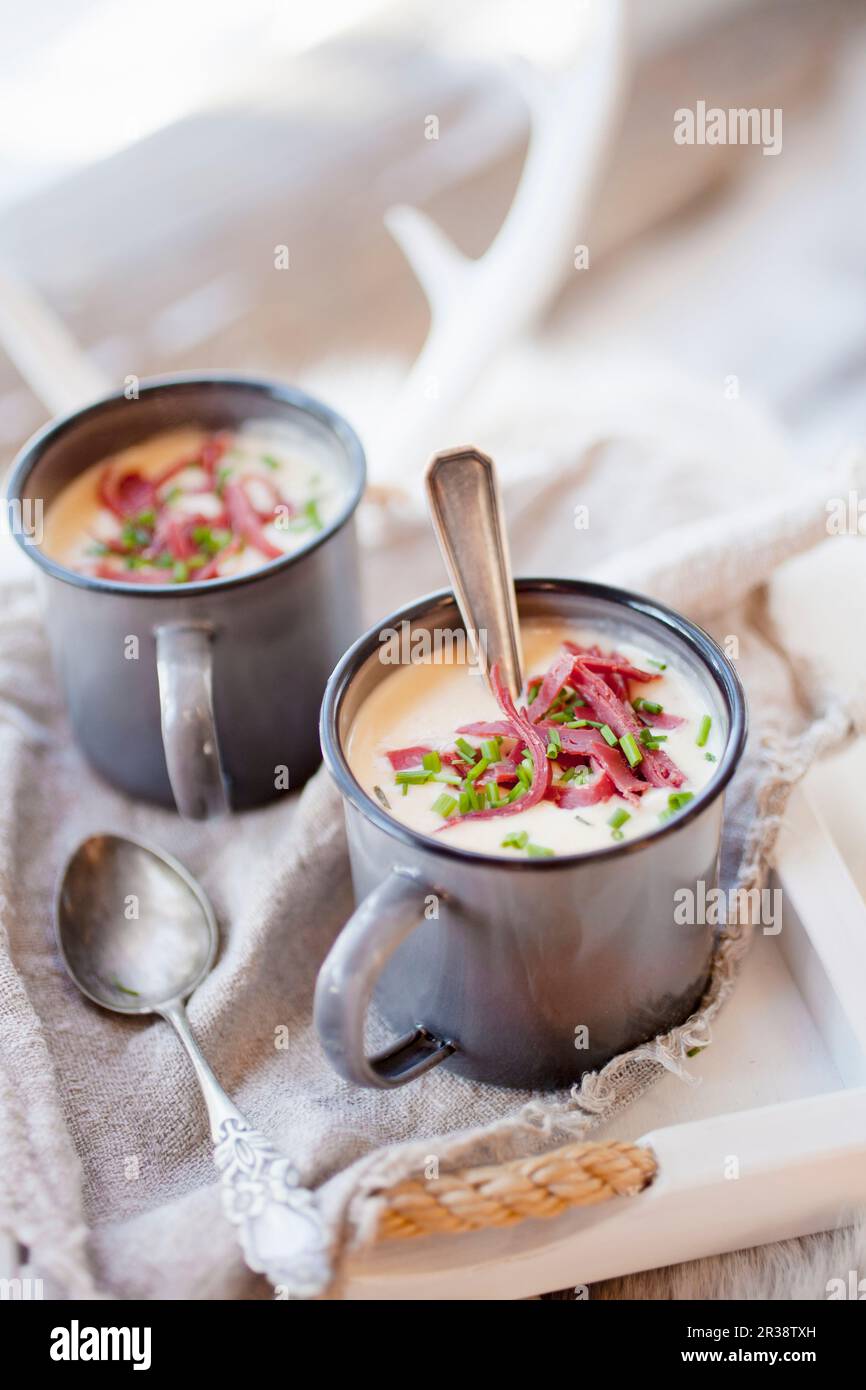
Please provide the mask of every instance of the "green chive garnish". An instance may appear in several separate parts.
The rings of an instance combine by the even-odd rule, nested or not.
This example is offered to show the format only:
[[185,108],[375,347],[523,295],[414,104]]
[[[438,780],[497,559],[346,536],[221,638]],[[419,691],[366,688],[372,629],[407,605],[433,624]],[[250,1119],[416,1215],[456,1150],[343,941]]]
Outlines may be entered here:
[[624,832],[620,829],[614,829],[611,833],[611,838],[616,841],[620,841],[624,840]]
[[603,737],[608,744],[613,747],[617,746],[618,739],[608,724],[603,724],[599,726]]
[[631,818],[629,813],[623,808],[619,808],[609,817],[608,824],[616,831]]
[[527,700],[528,704],[532,704],[537,697],[541,687],[541,681],[534,681],[529,686],[527,692]]
[[662,671],[667,670],[667,665],[665,662],[649,658],[648,660],[649,664],[653,666]]
[[526,847],[529,839],[528,832],[523,831],[519,832],[510,832],[501,843],[501,847],[506,848],[510,848],[522,849]]
[[473,763],[478,755],[478,749],[459,736],[456,740],[456,747],[463,757],[468,763]]
[[716,756],[711,752],[705,752],[705,759],[709,762],[716,762],[717,760]]
[[261,456],[263,463],[269,468],[276,471],[280,470],[280,464],[278,460],[271,455],[266,454]]
[[500,741],[498,738],[482,739],[481,746],[482,756],[487,759],[488,763],[497,762],[500,757]]
[[695,798],[693,792],[675,792],[669,794],[668,801],[671,808],[676,809],[680,809],[689,803]]
[[711,727],[712,721],[711,716],[704,715],[701,722],[696,742],[697,747],[704,747],[707,741]]
[[467,773],[467,779],[471,782],[475,781],[489,766],[489,760],[483,756],[479,761],[472,766]]
[[632,733],[628,733],[620,739],[620,745],[629,763],[630,767],[634,768],[641,762],[643,756]]
[[459,797],[459,810],[461,815],[467,814],[471,809],[471,801],[468,792],[461,790]]
[[432,774],[431,780],[435,782],[444,782],[456,786],[460,786],[462,782],[461,778],[451,767],[444,767],[439,771]]
[[519,782],[508,794],[507,800],[512,803],[520,798],[526,790],[526,785]]
[[398,785],[418,785],[426,783],[431,777],[431,773],[423,769],[411,769],[398,771],[395,775],[395,780]]
[[549,737],[546,753],[548,758],[555,759],[562,750],[562,746],[560,732],[556,727],[548,731]]
[[531,857],[554,857],[555,852],[552,849],[531,843],[526,846],[527,855]]
[[441,771],[441,760],[438,751],[434,750],[422,756],[422,766],[430,772],[437,773]]
[[637,698],[632,703],[633,707],[637,712],[642,711],[651,714],[658,714],[663,712],[663,706],[659,703],[647,700],[643,698]]
[[189,576],[189,572],[188,567],[184,561],[178,560],[173,565],[172,570],[173,580],[178,583],[185,582]]
[[458,801],[453,797],[443,792],[434,802],[431,809],[444,818],[448,818],[458,806]]

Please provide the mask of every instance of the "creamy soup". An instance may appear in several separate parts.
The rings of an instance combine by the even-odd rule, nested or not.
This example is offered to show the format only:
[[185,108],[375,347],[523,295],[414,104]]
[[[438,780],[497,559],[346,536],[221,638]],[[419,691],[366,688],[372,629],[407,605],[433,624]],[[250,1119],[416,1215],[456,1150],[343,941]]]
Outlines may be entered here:
[[227,577],[256,569],[304,546],[334,519],[346,497],[336,477],[327,475],[319,458],[308,460],[279,421],[249,422],[237,431],[210,433],[194,426],[165,432],[92,465],[72,481],[50,505],[45,519],[43,549],[51,558],[69,568],[98,577],[137,583],[181,583]]
[[563,630],[532,623],[521,629],[527,670],[533,674],[516,709],[503,689],[496,699],[466,665],[420,664],[399,666],[378,686],[362,706],[347,738],[347,757],[357,781],[395,819],[442,844],[489,854],[541,859],[603,848],[644,835],[682,812],[713,775],[723,748],[723,734],[702,690],[666,660],[664,650],[649,651],[623,640],[613,651],[609,639],[588,629]]

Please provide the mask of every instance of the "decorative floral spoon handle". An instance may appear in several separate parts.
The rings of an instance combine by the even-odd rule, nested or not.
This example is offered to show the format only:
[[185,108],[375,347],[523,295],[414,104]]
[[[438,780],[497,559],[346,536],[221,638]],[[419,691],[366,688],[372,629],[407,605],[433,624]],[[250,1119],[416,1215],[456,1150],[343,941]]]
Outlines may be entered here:
[[192,1034],[183,1004],[175,1003],[160,1011],[176,1030],[192,1061],[207,1107],[215,1147],[214,1160],[221,1174],[222,1202],[225,1215],[236,1228],[246,1262],[253,1271],[264,1274],[283,1298],[312,1298],[324,1292],[332,1278],[328,1235],[313,1194],[301,1185],[295,1168],[263,1134],[251,1128],[221,1087]]

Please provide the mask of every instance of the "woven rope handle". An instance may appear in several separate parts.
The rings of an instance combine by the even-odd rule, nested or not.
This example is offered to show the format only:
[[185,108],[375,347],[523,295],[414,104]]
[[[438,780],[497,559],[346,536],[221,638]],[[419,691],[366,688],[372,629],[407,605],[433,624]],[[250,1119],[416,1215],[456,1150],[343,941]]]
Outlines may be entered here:
[[451,1234],[516,1224],[524,1219],[555,1216],[571,1207],[595,1204],[617,1196],[635,1196],[650,1184],[658,1168],[652,1150],[625,1142],[597,1143],[574,1143],[546,1154],[493,1166],[468,1169],[434,1179],[408,1179],[372,1195],[381,1208],[375,1238],[380,1241],[431,1234]]

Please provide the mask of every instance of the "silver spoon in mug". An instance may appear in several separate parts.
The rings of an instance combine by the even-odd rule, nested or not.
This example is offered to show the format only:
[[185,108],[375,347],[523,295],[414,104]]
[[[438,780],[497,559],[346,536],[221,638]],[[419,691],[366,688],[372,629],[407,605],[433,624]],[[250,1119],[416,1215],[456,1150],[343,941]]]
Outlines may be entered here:
[[498,484],[492,458],[470,445],[434,453],[426,472],[426,489],[432,522],[472,650],[490,688],[490,670],[498,663],[502,678],[517,703],[523,688],[523,665],[513,576]]
[[253,1130],[224,1092],[191,1033],[183,1002],[210,972],[219,942],[214,912],[200,886],[176,859],[128,839],[106,834],[89,837],[75,851],[66,865],[56,900],[56,926],[61,955],[72,979],[86,996],[103,1007],[125,1015],[159,1014],[173,1025],[191,1060],[207,1106],[225,1215],[235,1225],[248,1266],[294,1297],[310,1297],[322,1292],[331,1278],[326,1231],[312,1193],[302,1187],[291,1163],[260,1133]]

